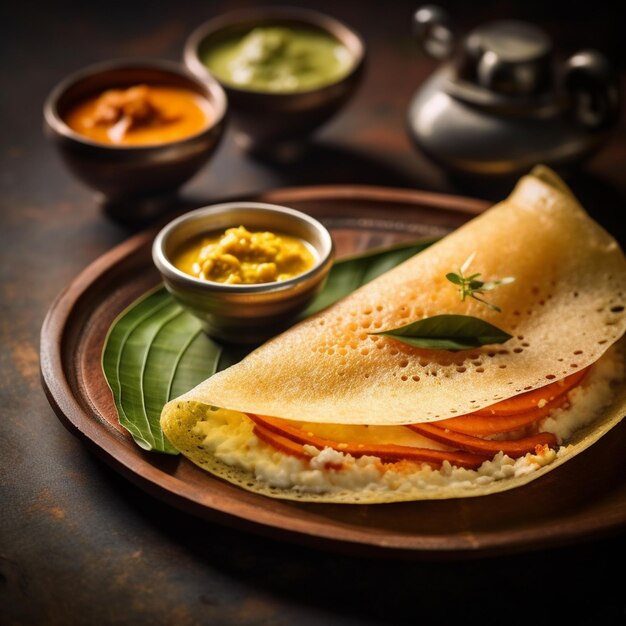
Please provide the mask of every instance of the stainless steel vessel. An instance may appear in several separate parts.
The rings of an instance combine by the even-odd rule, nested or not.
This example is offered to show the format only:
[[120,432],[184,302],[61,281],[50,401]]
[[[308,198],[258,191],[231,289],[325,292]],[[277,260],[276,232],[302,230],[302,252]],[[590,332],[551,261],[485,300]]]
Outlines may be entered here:
[[517,21],[496,21],[480,26],[462,38],[454,33],[449,16],[439,7],[426,6],[417,10],[414,16],[415,35],[421,47],[429,56],[445,62],[423,84],[414,95],[408,110],[408,124],[410,135],[419,149],[436,162],[453,172],[479,176],[519,175],[525,173],[535,164],[542,163],[557,168],[578,164],[597,150],[609,137],[618,120],[620,94],[616,75],[609,61],[599,51],[583,50],[559,64],[550,39],[541,29],[529,23]]

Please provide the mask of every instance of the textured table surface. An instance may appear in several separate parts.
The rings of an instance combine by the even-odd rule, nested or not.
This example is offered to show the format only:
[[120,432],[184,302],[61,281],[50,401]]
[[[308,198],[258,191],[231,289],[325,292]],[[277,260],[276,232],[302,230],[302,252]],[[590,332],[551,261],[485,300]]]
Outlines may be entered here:
[[[134,229],[108,219],[89,192],[70,176],[42,132],[41,106],[50,88],[67,74],[91,63],[119,57],[154,57],[180,60],[184,38],[197,24],[222,11],[254,3],[179,0],[175,2],[83,3],[11,3],[2,9],[2,132],[0,180],[0,407],[0,624],[255,624],[375,624],[452,623],[460,619],[492,624],[549,623],[573,616],[572,623],[626,624],[626,600],[620,575],[626,552],[626,535],[589,539],[576,545],[554,550],[534,550],[512,556],[456,561],[380,561],[333,554],[275,542],[201,521],[171,508],[143,493],[102,464],[62,426],[45,399],[39,380],[39,333],[47,308],[68,282],[93,260],[130,235]],[[373,184],[446,192],[496,200],[499,192],[488,187],[466,188],[454,183],[413,149],[405,130],[406,108],[413,92],[436,65],[418,52],[409,34],[413,2],[330,2],[293,3],[326,11],[356,26],[368,44],[369,56],[365,79],[350,104],[317,134],[308,155],[286,167],[253,160],[240,153],[228,132],[210,164],[182,190],[184,203],[198,206],[231,196],[290,186],[334,183]],[[626,74],[624,44],[615,26],[621,18],[597,2],[589,14],[558,3],[539,10],[540,3],[485,3],[470,10],[463,2],[446,3],[461,24],[471,26],[496,16],[540,20],[567,52],[590,46],[601,48],[616,60],[623,79]],[[624,241],[620,219],[626,210],[626,130],[623,121],[609,144],[570,183],[590,212]]]

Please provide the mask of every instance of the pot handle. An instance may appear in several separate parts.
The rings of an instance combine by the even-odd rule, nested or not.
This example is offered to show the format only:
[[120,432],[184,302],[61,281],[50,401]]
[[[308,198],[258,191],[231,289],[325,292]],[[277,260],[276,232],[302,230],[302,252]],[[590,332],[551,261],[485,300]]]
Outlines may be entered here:
[[426,5],[419,8],[415,13],[413,19],[413,32],[423,50],[432,58],[439,60],[447,59],[451,57],[455,46],[455,39],[454,34],[450,26],[450,20],[448,15],[442,8],[432,5]]
[[619,84],[615,70],[605,56],[595,50],[587,50],[576,53],[565,62],[563,78],[564,87],[571,99],[572,112],[577,122],[592,130],[606,130],[617,123],[620,110],[620,97]]

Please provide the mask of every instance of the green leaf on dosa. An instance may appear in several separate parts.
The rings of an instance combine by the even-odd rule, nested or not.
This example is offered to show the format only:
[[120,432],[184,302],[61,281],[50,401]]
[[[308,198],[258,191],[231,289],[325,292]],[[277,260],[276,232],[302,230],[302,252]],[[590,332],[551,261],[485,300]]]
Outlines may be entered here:
[[417,348],[430,349],[460,350],[476,348],[484,345],[505,343],[512,336],[501,329],[479,318],[465,315],[443,314],[425,318],[398,328],[371,334],[381,335],[397,340]]
[[[102,357],[103,371],[113,396],[120,424],[130,433],[137,444],[143,449],[171,454],[178,453],[163,434],[160,425],[160,413],[166,402],[183,394],[215,373],[241,360],[255,346],[243,347],[223,345],[207,336],[202,330],[199,321],[180,306],[162,285],[137,299],[113,322],[105,342]],[[324,288],[295,322],[316,313],[429,246],[433,240],[398,245],[385,249],[372,251],[337,261],[331,270]]]

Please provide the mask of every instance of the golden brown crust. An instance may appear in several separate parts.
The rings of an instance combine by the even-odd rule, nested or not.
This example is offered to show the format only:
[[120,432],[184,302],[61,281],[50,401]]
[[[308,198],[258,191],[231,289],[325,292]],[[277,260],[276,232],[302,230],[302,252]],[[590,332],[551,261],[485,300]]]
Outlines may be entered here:
[[[616,241],[585,213],[570,193],[545,182],[546,171],[539,172],[543,177],[525,176],[510,197],[421,253],[368,284],[328,309],[265,344],[238,364],[210,378],[186,397],[235,410],[314,422],[366,424],[405,424],[417,421],[433,421],[468,413],[525,391],[538,388],[594,363],[626,330],[626,260]],[[508,342],[468,351],[419,350],[388,338],[369,334],[443,312],[479,316],[513,335]],[[514,275],[516,281],[489,292],[489,299],[503,310],[500,314],[471,299],[462,302],[455,286],[445,279],[446,272],[455,271],[473,253],[472,271],[481,273],[485,280]]]

